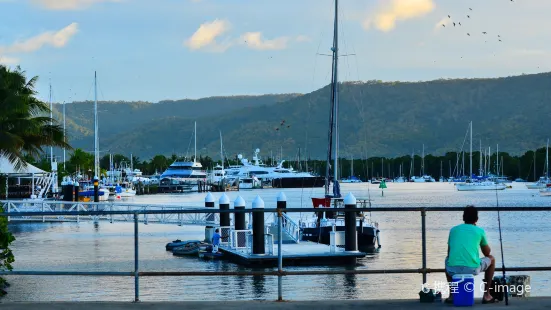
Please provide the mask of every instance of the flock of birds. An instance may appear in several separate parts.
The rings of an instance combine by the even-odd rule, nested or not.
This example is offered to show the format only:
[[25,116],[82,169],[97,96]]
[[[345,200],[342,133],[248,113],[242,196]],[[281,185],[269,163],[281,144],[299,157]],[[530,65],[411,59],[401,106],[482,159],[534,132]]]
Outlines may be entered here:
[[286,125],[286,128],[290,128],[290,125],[286,124],[285,121],[286,120],[282,120],[279,126],[280,127],[275,127],[275,129],[274,127],[275,131],[279,131],[280,128],[285,128]]
[[[452,21],[452,23],[454,27],[458,26],[462,26],[461,22],[457,22]],[[498,34],[497,37],[499,42],[503,42],[501,38],[501,35]],[[469,19],[471,18],[470,13],[465,16]],[[488,33],[485,31],[482,32],[483,35],[487,35]],[[447,15],[447,16],[451,21],[451,15]],[[445,29],[446,25],[445,23],[444,23],[442,25]],[[471,34],[466,32],[467,36],[471,36]],[[473,9],[471,8],[469,8],[469,11],[473,11]],[[513,2],[515,1],[511,0],[509,1]],[[486,40],[485,42],[487,42]]]

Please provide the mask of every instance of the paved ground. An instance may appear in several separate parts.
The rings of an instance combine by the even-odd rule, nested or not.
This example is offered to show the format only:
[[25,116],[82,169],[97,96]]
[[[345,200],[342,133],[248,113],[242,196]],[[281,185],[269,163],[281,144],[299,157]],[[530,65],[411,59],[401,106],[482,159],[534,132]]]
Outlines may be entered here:
[[[261,301],[240,301],[218,302],[145,302],[139,303],[105,302],[62,302],[40,303],[0,303],[0,309],[5,310],[25,310],[29,309],[38,310],[64,310],[68,309],[89,310],[101,309],[102,310],[153,309],[165,310],[174,309],[236,309],[256,309],[260,310],[267,309],[314,309],[318,310],[327,309],[336,309],[340,310],[351,309],[368,309],[368,308],[389,310],[404,309],[408,310],[454,308],[452,305],[437,303],[427,304],[412,300],[395,300],[391,301],[379,300],[371,300],[367,301],[295,301],[283,302]],[[540,309],[551,309],[551,298],[535,297],[523,299],[512,299],[508,307],[504,303],[481,305],[479,299],[474,307],[480,309],[521,309],[525,310]]]

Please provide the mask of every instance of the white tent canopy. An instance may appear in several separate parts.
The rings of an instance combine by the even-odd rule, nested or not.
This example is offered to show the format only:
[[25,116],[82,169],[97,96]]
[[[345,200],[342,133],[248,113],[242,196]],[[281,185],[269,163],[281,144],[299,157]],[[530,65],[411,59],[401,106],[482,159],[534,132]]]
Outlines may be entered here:
[[20,169],[16,169],[15,165],[9,162],[9,160],[5,157],[0,155],[0,174],[9,174],[7,175],[14,174],[21,175],[42,174],[47,173],[47,172],[27,163],[25,167],[21,167]]

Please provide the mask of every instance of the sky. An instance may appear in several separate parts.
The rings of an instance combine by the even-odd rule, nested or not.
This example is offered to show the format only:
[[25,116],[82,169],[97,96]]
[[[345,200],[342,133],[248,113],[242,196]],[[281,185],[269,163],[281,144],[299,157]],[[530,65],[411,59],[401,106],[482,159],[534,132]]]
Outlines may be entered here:
[[[19,65],[29,77],[38,75],[37,92],[41,99],[48,100],[51,82],[53,102],[67,102],[94,99],[94,71],[98,77],[98,100],[157,101],[232,95],[257,95],[269,93],[307,93],[329,84],[332,58],[321,54],[329,54],[333,38],[334,0],[28,0],[0,0],[0,63],[13,67]],[[340,0],[339,5],[339,54],[346,55],[340,58],[340,81],[374,80],[393,81],[415,81],[445,78],[498,77],[551,71],[551,19],[547,17],[551,11],[551,0]]]

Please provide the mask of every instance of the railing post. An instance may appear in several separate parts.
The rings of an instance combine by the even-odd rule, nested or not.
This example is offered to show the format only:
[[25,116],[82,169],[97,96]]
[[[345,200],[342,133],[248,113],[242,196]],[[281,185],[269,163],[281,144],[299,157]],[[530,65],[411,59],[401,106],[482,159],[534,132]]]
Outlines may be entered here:
[[282,270],[283,272],[282,265],[282,228],[283,224],[282,217],[282,213],[281,209],[278,209],[278,274],[279,272],[278,279],[278,301],[283,301],[282,292]]
[[[8,207],[7,210],[8,213],[12,212],[11,211],[11,204],[8,200],[6,203]],[[7,219],[8,222],[10,222],[11,218],[11,216],[8,216]]]
[[[45,211],[44,208],[44,204],[42,201],[41,206],[41,212],[43,213]],[[43,214],[42,218],[42,222],[45,222],[45,217]]]
[[134,270],[135,286],[135,297],[134,302],[139,302],[139,257],[138,253],[139,248],[138,229],[138,213],[134,213],[134,254],[135,266]]
[[421,212],[422,228],[422,264],[423,286],[427,281],[427,276],[426,267],[427,269],[426,260],[426,210],[422,210]]

